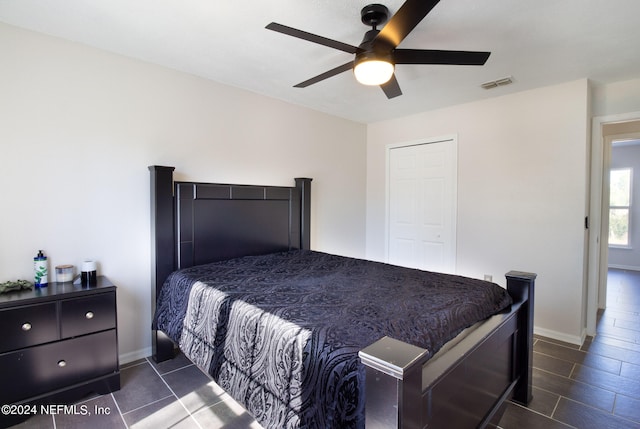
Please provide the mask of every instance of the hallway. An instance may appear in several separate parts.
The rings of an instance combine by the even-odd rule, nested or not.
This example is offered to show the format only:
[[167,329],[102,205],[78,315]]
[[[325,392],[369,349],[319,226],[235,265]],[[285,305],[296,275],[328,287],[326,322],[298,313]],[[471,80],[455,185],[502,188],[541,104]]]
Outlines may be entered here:
[[640,428],[640,272],[611,269],[608,276],[607,309],[599,313],[596,338],[589,337],[581,347],[537,336],[534,342],[533,399],[528,408],[510,403],[500,423],[502,429],[559,429],[563,428],[596,429]]

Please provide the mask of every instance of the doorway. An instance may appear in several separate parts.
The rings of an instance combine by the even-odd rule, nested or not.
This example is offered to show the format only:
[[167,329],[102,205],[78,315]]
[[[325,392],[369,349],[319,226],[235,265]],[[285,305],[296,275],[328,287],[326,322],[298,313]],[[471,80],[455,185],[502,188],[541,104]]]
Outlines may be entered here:
[[386,261],[391,264],[432,271],[454,273],[456,258],[457,163],[457,138],[453,136],[444,138],[387,146],[387,188]]
[[591,165],[591,198],[589,214],[590,224],[589,244],[587,293],[587,335],[596,336],[597,324],[598,310],[606,307],[608,269],[609,265],[609,172],[611,168],[611,152],[614,141],[625,141],[640,136],[640,112],[594,118],[592,132]]

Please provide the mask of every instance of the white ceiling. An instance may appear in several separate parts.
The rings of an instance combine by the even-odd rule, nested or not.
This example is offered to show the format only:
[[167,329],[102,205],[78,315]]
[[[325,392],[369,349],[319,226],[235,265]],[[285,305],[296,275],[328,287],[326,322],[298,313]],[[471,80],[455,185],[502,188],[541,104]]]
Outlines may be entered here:
[[[295,84],[349,61],[350,54],[267,30],[264,26],[273,21],[357,46],[368,28],[360,22],[360,9],[372,1],[362,0],[46,0],[0,0],[0,21],[161,65],[359,122],[372,122],[411,114],[450,105],[583,78],[605,83],[640,77],[640,0],[442,0],[401,44],[401,48],[471,50],[491,51],[492,55],[484,66],[398,65],[395,72],[404,94],[390,101],[378,87],[359,85],[349,71],[304,89],[292,88]],[[514,84],[490,90],[480,89],[480,83],[513,75]],[[384,4],[395,14],[404,0],[384,0]]]

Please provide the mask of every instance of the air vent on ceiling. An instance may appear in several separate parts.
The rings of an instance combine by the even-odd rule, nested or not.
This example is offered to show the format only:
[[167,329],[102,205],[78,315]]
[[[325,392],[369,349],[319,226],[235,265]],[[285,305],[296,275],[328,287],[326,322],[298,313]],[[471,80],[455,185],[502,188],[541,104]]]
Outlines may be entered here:
[[506,85],[513,83],[513,80],[511,76],[503,78],[492,81],[489,81],[481,84],[481,87],[485,89],[490,89]]

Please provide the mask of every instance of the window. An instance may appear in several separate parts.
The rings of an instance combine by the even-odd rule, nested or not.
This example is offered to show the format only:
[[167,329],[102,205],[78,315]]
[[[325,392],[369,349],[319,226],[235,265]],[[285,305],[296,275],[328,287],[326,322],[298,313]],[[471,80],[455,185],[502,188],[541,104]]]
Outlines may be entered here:
[[615,247],[629,247],[630,219],[631,198],[632,168],[621,168],[610,170],[610,201],[609,224],[609,245]]

